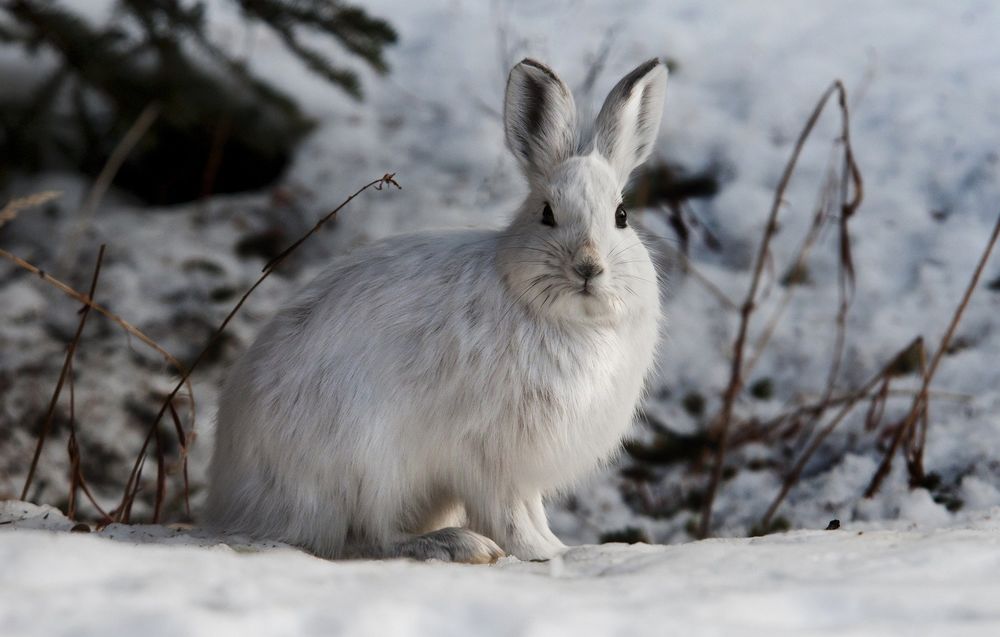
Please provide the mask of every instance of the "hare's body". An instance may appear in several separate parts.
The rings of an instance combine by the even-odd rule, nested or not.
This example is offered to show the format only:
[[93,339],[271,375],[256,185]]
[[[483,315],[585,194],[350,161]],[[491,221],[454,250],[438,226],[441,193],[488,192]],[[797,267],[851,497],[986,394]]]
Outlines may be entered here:
[[[397,237],[365,248],[322,274],[270,323],[233,371],[220,406],[217,446],[228,462],[213,466],[213,494],[227,494],[209,503],[213,516],[228,528],[306,545],[324,555],[339,556],[346,552],[381,553],[405,538],[463,521],[520,557],[544,557],[559,545],[544,523],[540,497],[566,486],[613,453],[631,419],[655,343],[657,307],[646,307],[619,325],[594,328],[536,319],[526,307],[513,305],[494,261],[498,233],[463,232],[447,235]],[[542,516],[527,529],[513,525],[512,516]],[[418,248],[429,241],[443,248],[429,261]],[[437,295],[442,284],[457,293],[443,299]],[[431,317],[427,323],[413,324],[412,314]]]
[[[271,321],[232,371],[221,396],[207,516],[214,526],[303,545],[324,556],[396,556],[490,562],[505,551],[525,559],[548,558],[564,547],[548,528],[541,499],[565,488],[615,453],[630,423],[653,359],[660,317],[655,271],[643,245],[625,221],[619,192],[637,157],[608,161],[616,153],[648,154],[648,148],[602,146],[601,118],[592,150],[576,157],[575,141],[556,125],[553,147],[526,145],[519,156],[527,170],[545,165],[520,211],[506,230],[438,233],[389,238],[336,261]],[[516,131],[518,113],[508,113],[508,140],[545,125],[546,108],[567,109],[553,101],[569,95],[552,73],[534,62],[516,66],[508,92],[508,111],[518,69],[531,102]],[[662,78],[649,63],[619,83],[641,130],[643,108],[662,105]]]

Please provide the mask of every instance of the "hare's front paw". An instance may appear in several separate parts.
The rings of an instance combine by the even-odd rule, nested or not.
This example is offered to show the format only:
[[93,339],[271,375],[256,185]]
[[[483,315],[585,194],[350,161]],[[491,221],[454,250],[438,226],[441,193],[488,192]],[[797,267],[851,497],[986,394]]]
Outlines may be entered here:
[[407,540],[394,547],[393,556],[423,560],[434,559],[450,562],[459,562],[475,564],[492,564],[505,555],[504,551],[491,539],[467,529],[456,527],[449,527]]
[[510,554],[523,561],[545,562],[560,555],[569,549],[559,541],[543,541],[538,543],[530,544],[522,543],[508,548]]

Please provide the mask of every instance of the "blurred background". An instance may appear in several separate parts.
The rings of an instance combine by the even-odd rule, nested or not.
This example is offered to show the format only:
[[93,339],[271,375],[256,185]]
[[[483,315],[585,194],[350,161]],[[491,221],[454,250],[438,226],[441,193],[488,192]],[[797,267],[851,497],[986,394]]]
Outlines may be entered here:
[[[662,58],[671,70],[664,118],[654,157],[637,174],[625,198],[659,264],[667,324],[658,367],[632,437],[618,461],[549,507],[555,530],[568,541],[683,541],[700,535],[703,510],[712,502],[712,534],[735,535],[827,526],[831,519],[938,525],[1000,501],[1000,259],[988,262],[952,339],[941,341],[1000,215],[1000,6],[990,1],[791,2],[524,0],[342,3],[319,0],[1,0],[0,16],[0,207],[0,307],[0,498],[20,498],[41,431],[49,430],[26,499],[57,506],[84,521],[101,521],[119,506],[131,468],[178,373],[162,354],[102,315],[90,315],[57,402],[49,407],[80,318],[80,303],[55,287],[52,277],[85,295],[101,243],[107,246],[94,299],[188,366],[265,265],[362,184],[394,172],[403,190],[367,191],[300,248],[257,290],[192,374],[194,404],[183,390],[151,439],[131,519],[195,522],[212,441],[215,394],[223,372],[274,310],[329,259],[373,238],[430,227],[501,227],[526,188],[502,141],[502,97],[508,69],[526,55],[546,62],[570,84],[584,118],[593,117],[616,79],[650,57]],[[744,303],[778,183],[807,121],[825,91],[839,78],[847,91],[841,107],[832,93],[781,195],[777,226],[763,262],[731,417],[721,418]],[[925,377],[927,403],[915,403]]]

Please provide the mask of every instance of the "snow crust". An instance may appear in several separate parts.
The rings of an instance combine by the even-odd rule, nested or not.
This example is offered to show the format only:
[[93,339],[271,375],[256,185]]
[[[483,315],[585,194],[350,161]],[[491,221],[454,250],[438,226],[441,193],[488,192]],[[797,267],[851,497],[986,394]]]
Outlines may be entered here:
[[994,635],[999,630],[1000,508],[988,511],[956,528],[885,530],[851,526],[834,531],[801,531],[753,539],[717,539],[672,546],[610,544],[577,547],[549,563],[526,563],[507,557],[490,567],[402,561],[325,561],[293,549],[246,543],[160,527],[109,527],[96,534],[57,532],[69,524],[53,509],[8,502],[0,510],[0,590],[0,625],[8,637],[35,635],[207,635],[484,635],[913,635]]

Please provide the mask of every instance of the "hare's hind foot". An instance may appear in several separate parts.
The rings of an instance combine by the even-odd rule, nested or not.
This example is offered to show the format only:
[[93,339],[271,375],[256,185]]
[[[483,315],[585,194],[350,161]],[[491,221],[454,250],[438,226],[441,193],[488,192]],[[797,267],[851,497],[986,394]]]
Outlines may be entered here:
[[504,551],[491,539],[467,529],[458,527],[449,527],[408,539],[393,546],[388,552],[387,557],[400,557],[421,560],[435,559],[448,562],[458,562],[476,564],[490,564],[505,556]]

